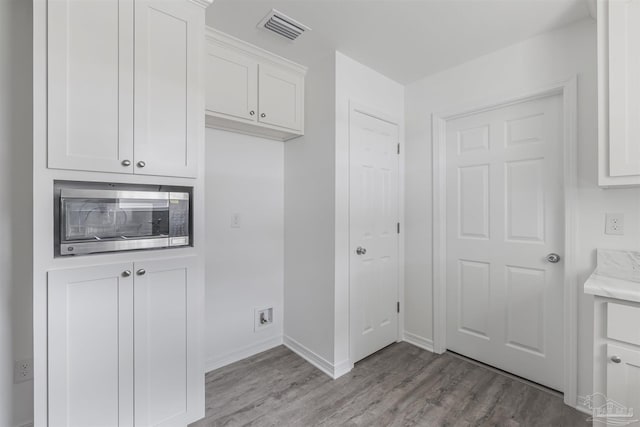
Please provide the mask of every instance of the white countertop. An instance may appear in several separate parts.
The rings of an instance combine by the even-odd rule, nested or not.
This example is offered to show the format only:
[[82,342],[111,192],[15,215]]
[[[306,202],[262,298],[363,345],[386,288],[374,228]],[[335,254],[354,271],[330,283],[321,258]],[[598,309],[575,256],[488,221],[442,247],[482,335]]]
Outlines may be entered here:
[[640,252],[607,250],[598,249],[597,253],[598,263],[597,268],[584,284],[584,293],[592,295],[623,300],[636,302],[640,302]]

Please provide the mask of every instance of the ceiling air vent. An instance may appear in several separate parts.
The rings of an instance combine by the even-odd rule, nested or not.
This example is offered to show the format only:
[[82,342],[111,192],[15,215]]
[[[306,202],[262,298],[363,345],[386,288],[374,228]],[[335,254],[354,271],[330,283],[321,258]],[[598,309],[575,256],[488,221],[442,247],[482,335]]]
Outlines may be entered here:
[[274,9],[272,9],[270,13],[258,24],[258,28],[263,28],[277,34],[290,40],[295,40],[306,31],[310,31],[311,29],[303,24]]

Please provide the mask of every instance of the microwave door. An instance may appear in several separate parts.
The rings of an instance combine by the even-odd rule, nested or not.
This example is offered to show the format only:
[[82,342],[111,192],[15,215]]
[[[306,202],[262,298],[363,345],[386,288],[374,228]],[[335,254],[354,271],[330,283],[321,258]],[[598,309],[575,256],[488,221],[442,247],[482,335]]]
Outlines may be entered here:
[[71,194],[62,194],[61,201],[62,224],[61,230],[61,242],[97,241],[125,239],[143,239],[161,237],[167,237],[169,233],[169,206],[168,193],[127,192],[109,191],[87,191],[91,194],[79,194],[87,190],[80,190]]

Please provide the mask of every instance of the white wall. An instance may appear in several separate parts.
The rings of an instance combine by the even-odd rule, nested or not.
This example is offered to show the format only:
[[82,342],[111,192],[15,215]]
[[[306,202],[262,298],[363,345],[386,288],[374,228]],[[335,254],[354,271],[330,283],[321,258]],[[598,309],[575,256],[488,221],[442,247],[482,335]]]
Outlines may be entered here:
[[32,358],[31,259],[31,207],[32,99],[32,81],[31,77],[32,57],[32,9],[31,2],[20,0],[0,1],[0,193],[2,197],[0,204],[0,301],[0,426],[21,425],[33,419],[32,381],[13,385],[13,360]]
[[285,143],[284,151],[285,167],[285,278],[284,300],[285,310],[284,328],[285,342],[296,344],[305,348],[326,364],[332,364],[334,359],[334,320],[332,314],[334,310],[334,290],[335,152],[335,55],[320,56],[314,63],[306,64],[309,68],[305,81],[305,136]]
[[[206,370],[211,370],[275,346],[281,344],[283,327],[284,213],[284,144],[280,142],[218,130],[206,129],[206,156],[206,237],[207,241],[206,270]],[[274,307],[274,320],[272,325],[254,332],[254,308]],[[232,217],[237,212],[240,216],[240,228],[231,227]]]
[[293,341],[333,376],[342,375],[351,368],[349,357],[349,102],[354,101],[397,118],[403,128],[404,92],[403,86],[336,51],[328,57],[322,57],[315,64],[310,64],[306,80],[306,120],[304,137],[287,143],[285,149],[285,343]]
[[[583,283],[595,266],[595,251],[597,247],[638,249],[640,245],[640,189],[606,190],[597,188],[597,100],[596,77],[596,30],[594,21],[588,20],[536,37],[418,81],[406,87],[406,190],[406,295],[405,330],[430,341],[433,336],[432,302],[431,197],[431,138],[430,113],[444,112],[503,99],[566,79],[574,75],[578,75],[578,143],[579,147],[578,170],[579,175],[577,264],[579,284]],[[579,290],[579,374],[578,395],[583,396],[591,393],[592,375],[592,298],[585,295]],[[626,233],[624,237],[604,236],[604,212],[620,212],[625,214]]]
[[335,312],[335,339],[334,360],[337,366],[349,360],[349,264],[350,254],[349,229],[349,114],[351,101],[396,120],[399,125],[400,143],[404,135],[404,86],[336,51],[336,150],[335,157],[336,167],[335,190]]

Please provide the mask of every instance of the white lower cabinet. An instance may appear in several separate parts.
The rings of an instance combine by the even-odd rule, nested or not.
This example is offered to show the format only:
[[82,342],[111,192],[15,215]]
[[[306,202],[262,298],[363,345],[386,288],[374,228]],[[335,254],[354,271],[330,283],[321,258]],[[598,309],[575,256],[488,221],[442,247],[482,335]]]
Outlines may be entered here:
[[611,344],[607,344],[607,353],[606,380],[607,398],[614,401],[628,409],[633,409],[635,415],[640,411],[640,348],[626,348],[619,345]]
[[198,299],[193,287],[197,284],[189,275],[195,273],[195,257],[187,257],[131,263],[124,263],[51,271],[48,275],[48,364],[49,386],[48,392],[49,426],[110,426],[184,426],[196,418],[201,409],[195,406],[202,400],[204,378],[198,364]]
[[594,388],[587,405],[594,413],[594,418],[603,422],[607,421],[614,423],[622,421],[640,420],[640,333],[638,329],[640,320],[640,302],[626,301],[596,296],[594,300],[594,324],[595,328],[594,345]]

